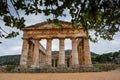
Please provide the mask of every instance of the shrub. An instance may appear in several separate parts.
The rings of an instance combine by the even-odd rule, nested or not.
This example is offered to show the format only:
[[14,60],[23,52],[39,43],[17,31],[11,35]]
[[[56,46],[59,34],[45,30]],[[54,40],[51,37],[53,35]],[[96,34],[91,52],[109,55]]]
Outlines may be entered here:
[[6,71],[10,72],[14,69],[15,69],[16,66],[14,65],[7,65],[6,67]]

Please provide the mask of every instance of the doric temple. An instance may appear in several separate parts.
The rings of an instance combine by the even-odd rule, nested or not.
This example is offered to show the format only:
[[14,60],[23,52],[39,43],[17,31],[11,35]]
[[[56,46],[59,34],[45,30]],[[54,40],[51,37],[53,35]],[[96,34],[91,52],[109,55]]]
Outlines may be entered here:
[[[83,28],[82,26],[79,26],[78,29],[73,29],[72,24],[70,22],[60,21],[59,20],[59,24],[52,23],[46,22],[39,23],[34,25],[28,26],[27,27],[23,29],[23,42],[21,58],[20,62],[20,66],[25,67],[37,68],[52,67],[50,68],[57,67],[55,68],[60,67],[62,68],[67,67],[75,67],[84,66],[88,67],[92,65],[91,61],[91,57],[89,48],[89,44],[88,37],[87,39],[88,34]],[[59,41],[59,54],[57,55],[52,55],[52,50],[51,48],[52,44],[52,40],[54,39],[58,39]],[[71,44],[72,48],[71,54],[67,55],[65,55],[65,46],[64,41],[65,39],[69,39],[71,40]],[[46,42],[46,47],[45,49],[41,43],[40,44],[41,39],[46,39],[47,43]],[[60,27],[61,26],[63,27]]]

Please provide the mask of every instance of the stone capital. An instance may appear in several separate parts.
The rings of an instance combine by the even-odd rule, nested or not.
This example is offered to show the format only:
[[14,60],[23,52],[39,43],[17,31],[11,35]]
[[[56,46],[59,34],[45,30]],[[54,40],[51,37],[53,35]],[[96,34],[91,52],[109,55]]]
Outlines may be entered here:
[[65,38],[63,37],[61,38],[57,38],[60,40],[65,40]]
[[29,38],[26,38],[22,37],[23,40],[29,40]]
[[41,38],[33,38],[33,40],[41,40]]
[[79,37],[72,37],[69,39],[74,40],[75,40]]
[[48,38],[44,38],[47,40],[52,40],[54,38],[46,37]]

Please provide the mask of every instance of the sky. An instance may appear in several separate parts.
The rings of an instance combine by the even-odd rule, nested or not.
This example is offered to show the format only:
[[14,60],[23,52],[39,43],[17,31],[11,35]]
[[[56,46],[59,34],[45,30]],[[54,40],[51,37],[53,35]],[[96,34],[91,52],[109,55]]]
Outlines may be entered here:
[[[120,33],[117,33],[114,37],[113,39],[115,40],[110,41],[101,39],[96,43],[90,42],[89,40],[90,47],[90,51],[94,52],[98,54],[106,53],[111,52],[117,51],[120,50]],[[7,55],[12,55],[21,54],[22,46],[22,40],[21,38],[23,35],[22,31],[20,31],[20,35],[14,38],[10,39],[1,39],[0,37],[0,41],[4,42],[1,44],[0,45],[0,56]],[[21,16],[25,17],[26,21],[25,23],[26,25],[27,26],[42,22],[49,18],[52,18],[52,15],[47,17],[46,18],[43,14],[39,15],[35,16],[37,15],[33,15],[25,16],[25,15],[21,13]],[[52,48],[53,52],[55,50],[59,50],[59,40],[57,39],[53,39],[52,42]],[[71,49],[71,40],[69,39],[65,39],[65,50],[67,49]],[[71,19],[71,18],[69,15],[64,18],[60,18],[61,20],[68,21],[68,23]],[[41,40],[40,43],[45,47],[47,46],[45,46],[46,44],[46,40]],[[5,30],[10,31],[12,30],[8,29],[10,30],[7,30],[7,28],[4,28]],[[0,24],[0,26],[5,26],[2,24]],[[1,20],[0,23],[3,23]],[[16,30],[15,28],[14,30]]]

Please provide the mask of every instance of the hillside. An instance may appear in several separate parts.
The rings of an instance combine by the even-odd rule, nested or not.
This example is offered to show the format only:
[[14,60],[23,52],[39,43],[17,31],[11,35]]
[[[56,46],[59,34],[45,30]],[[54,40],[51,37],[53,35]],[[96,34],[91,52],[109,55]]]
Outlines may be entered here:
[[20,55],[9,55],[5,56],[0,56],[0,65],[18,65],[20,60]]

